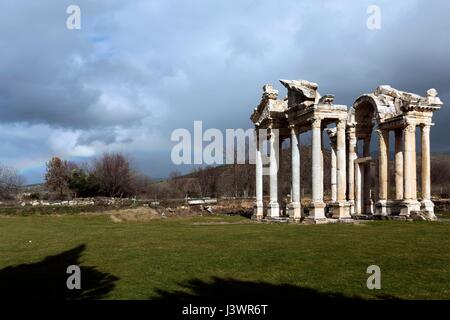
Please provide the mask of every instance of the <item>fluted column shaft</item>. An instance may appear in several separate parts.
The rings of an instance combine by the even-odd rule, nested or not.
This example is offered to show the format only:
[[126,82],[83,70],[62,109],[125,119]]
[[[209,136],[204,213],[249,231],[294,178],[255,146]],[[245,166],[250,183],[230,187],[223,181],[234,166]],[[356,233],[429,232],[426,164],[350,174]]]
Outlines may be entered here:
[[349,134],[349,141],[348,162],[349,162],[348,169],[349,170],[348,175],[349,180],[348,183],[348,200],[350,201],[354,201],[355,199],[355,166],[354,161],[355,161],[357,157],[356,152],[356,147],[357,141],[354,128],[351,128]]
[[396,200],[403,200],[404,194],[404,188],[403,183],[404,179],[403,174],[404,169],[403,158],[403,130],[396,130],[395,133],[395,182],[396,196]]
[[279,216],[278,189],[278,180],[279,158],[279,137],[278,130],[273,130],[272,128],[270,138],[270,200],[269,217],[274,218],[278,218]]
[[323,203],[323,185],[322,150],[322,135],[321,120],[316,118],[312,125],[312,199],[313,203]]
[[332,140],[331,145],[331,198],[332,202],[336,202],[337,200],[337,163],[336,144]]
[[379,201],[386,201],[388,198],[388,164],[389,142],[389,131],[385,130],[378,130],[379,144]]
[[404,131],[404,199],[408,201],[417,200],[416,185],[416,162],[415,133],[416,125],[410,122],[406,127]]
[[342,202],[346,201],[346,151],[345,128],[345,121],[338,121],[337,128],[337,201]]
[[292,171],[292,203],[300,203],[300,148],[298,136],[298,133],[295,127],[291,127],[291,149]]
[[262,149],[262,140],[259,133],[259,130],[255,130],[255,143],[256,157],[255,161],[256,165],[256,213],[257,218],[261,218],[263,215],[263,169],[262,152],[261,147]]
[[430,168],[430,125],[425,125],[421,127],[421,134],[422,170],[422,201],[431,201],[431,180],[430,175],[431,177]]
[[291,126],[291,141],[292,179],[292,185],[291,189],[292,191],[292,201],[289,207],[289,215],[292,220],[298,222],[302,219],[301,209],[300,188],[300,143],[298,130],[295,126]]
[[[372,213],[371,193],[371,183],[372,185],[371,176],[371,166],[370,162],[367,162],[363,167],[364,172],[363,185],[363,201],[365,213]],[[371,135],[365,137],[363,141],[364,141],[363,148],[363,156],[366,157],[370,157],[370,153]]]

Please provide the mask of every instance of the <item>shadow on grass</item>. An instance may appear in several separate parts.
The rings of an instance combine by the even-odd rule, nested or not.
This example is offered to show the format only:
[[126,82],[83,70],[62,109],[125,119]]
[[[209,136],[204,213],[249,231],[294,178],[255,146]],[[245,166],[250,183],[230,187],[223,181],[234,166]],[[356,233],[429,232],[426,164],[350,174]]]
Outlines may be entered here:
[[[100,299],[104,297],[113,289],[118,278],[110,274],[98,271],[96,267],[88,266],[81,266],[80,259],[82,252],[87,248],[84,244],[72,249],[53,256],[49,256],[40,262],[6,267],[0,271],[0,299],[32,299],[69,300]],[[67,268],[69,265],[76,265],[80,267],[81,271],[81,290],[70,290],[67,288],[66,281],[71,274],[66,274]]]
[[[170,291],[156,289],[158,296],[152,300],[168,301],[181,300],[223,301],[247,301],[251,302],[272,301],[300,301],[299,299],[311,300],[326,299],[355,300],[362,300],[366,299],[358,296],[348,296],[341,293],[329,292],[321,292],[314,289],[301,287],[287,284],[274,284],[262,282],[243,281],[229,278],[225,279],[216,277],[212,277],[212,281],[208,282],[198,279],[194,279],[178,284],[184,290]],[[398,298],[388,295],[374,295],[373,299],[398,300]]]
[[243,209],[234,211],[224,213],[229,216],[240,216],[249,219],[251,219],[253,215],[253,209]]

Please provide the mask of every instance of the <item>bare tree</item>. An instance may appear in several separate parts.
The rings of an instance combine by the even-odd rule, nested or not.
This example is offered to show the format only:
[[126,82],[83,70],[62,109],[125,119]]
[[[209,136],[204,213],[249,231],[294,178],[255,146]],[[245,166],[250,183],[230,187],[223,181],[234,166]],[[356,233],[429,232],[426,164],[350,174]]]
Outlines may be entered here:
[[203,168],[200,167],[193,170],[193,175],[196,179],[200,193],[201,196],[204,197],[212,195],[216,193],[216,180],[215,173],[213,168],[209,166],[207,166]]
[[[431,177],[433,192],[433,196],[438,196],[444,198],[448,198],[450,195],[450,188],[449,184],[450,178],[450,154],[431,154]],[[420,161],[417,161],[419,167],[420,165]]]
[[130,195],[134,193],[133,180],[135,176],[135,173],[131,166],[129,159],[124,155],[120,153],[106,153],[99,159],[95,160],[94,165],[94,173],[98,180],[104,193],[109,196],[114,197],[121,197]]
[[143,174],[135,174],[134,178],[133,179],[133,186],[134,192],[138,195],[151,195],[152,191],[153,191],[152,186],[154,182],[153,182],[151,178]]
[[0,198],[5,199],[11,198],[15,194],[17,193],[20,187],[24,182],[24,178],[20,175],[16,169],[11,167],[0,165]]

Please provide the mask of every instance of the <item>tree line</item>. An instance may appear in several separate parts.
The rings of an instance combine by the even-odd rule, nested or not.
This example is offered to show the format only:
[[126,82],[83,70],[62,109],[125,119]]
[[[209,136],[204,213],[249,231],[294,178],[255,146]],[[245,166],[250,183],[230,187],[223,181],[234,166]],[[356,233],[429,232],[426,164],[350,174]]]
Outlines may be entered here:
[[[247,164],[239,165],[226,165],[215,167],[208,166],[194,168],[190,174],[184,175],[177,171],[173,172],[167,180],[152,184],[150,195],[156,199],[191,197],[253,197],[255,193],[255,165]],[[450,198],[450,154],[432,154],[431,159],[432,196],[444,198]],[[278,179],[279,197],[281,201],[291,193],[291,163],[290,148],[281,149]],[[311,145],[301,145],[301,192],[303,198],[311,195],[312,178]],[[324,190],[325,196],[331,196],[331,154],[330,150],[325,149],[323,153],[324,157]],[[395,176],[393,155],[390,162],[390,173],[391,179],[390,192],[392,198],[395,194]],[[419,153],[417,159],[417,179],[420,192],[421,170],[421,159]],[[269,176],[263,176],[263,187],[264,195],[269,196]],[[373,168],[373,175],[372,183],[375,183],[376,168]]]
[[[166,180],[156,181],[138,171],[133,165],[133,160],[121,153],[106,153],[101,156],[92,160],[88,163],[79,164],[56,157],[54,157],[46,163],[45,182],[53,197],[61,199],[77,197],[95,197],[99,196],[114,197],[130,197],[135,196],[151,199],[178,199],[186,197],[253,197],[255,193],[255,165],[249,164],[197,167],[188,174],[184,175],[174,170]],[[431,169],[432,191],[433,196],[449,198],[450,190],[450,154],[432,154],[431,159]],[[15,168],[0,165],[0,199],[6,199],[13,200],[23,185],[25,180]],[[281,164],[278,180],[281,199],[290,194],[291,182],[291,172],[290,149],[282,149]],[[311,191],[311,146],[301,146],[301,190],[302,196],[308,196]],[[324,150],[324,189],[327,194],[330,190],[330,151]],[[269,191],[269,177],[265,176],[263,180],[265,196]],[[420,185],[421,172],[420,163],[420,155],[418,155],[417,164],[418,185]],[[393,160],[390,164],[391,181],[395,181],[394,176]]]
[[61,198],[72,197],[95,197],[99,196],[118,197],[127,197],[144,193],[151,183],[151,179],[140,173],[133,167],[130,159],[126,156],[120,153],[105,153],[99,158],[92,160],[91,163],[85,163],[80,165],[70,161],[64,160],[58,157],[53,157],[46,165],[45,183],[47,187]]

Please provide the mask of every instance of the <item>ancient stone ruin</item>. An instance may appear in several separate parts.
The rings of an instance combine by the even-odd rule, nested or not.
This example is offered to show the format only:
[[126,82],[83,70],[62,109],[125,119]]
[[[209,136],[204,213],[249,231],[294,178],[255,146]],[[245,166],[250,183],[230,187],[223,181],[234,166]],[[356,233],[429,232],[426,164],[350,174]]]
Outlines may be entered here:
[[[372,93],[363,95],[356,99],[352,107],[334,104],[334,95],[321,96],[318,91],[318,84],[303,80],[279,80],[287,88],[288,96],[283,100],[278,99],[278,92],[270,85],[264,85],[261,101],[252,114],[251,119],[255,125],[256,147],[256,200],[254,218],[259,220],[280,221],[288,219],[295,222],[304,221],[304,216],[300,196],[300,134],[312,130],[312,197],[308,208],[309,214],[305,221],[313,223],[323,223],[332,220],[345,220],[354,218],[401,217],[409,218],[413,215],[419,215],[429,220],[435,220],[434,207],[431,197],[430,164],[430,129],[433,125],[432,121],[433,113],[443,105],[435,89],[428,90],[426,97],[398,90],[386,85],[380,86]],[[291,140],[292,176],[291,201],[287,207],[288,217],[281,217],[278,190],[278,171],[279,157],[278,148],[286,138]],[[329,136],[331,144],[331,202],[325,204],[324,197],[323,136],[324,132]],[[265,209],[263,198],[263,156],[262,139],[268,140],[269,171],[270,181],[270,201]],[[416,132],[419,128],[421,135],[421,195],[418,199],[416,164]],[[394,157],[395,181],[389,182],[389,137],[392,130],[395,134],[395,153]],[[378,144],[378,155],[375,159],[371,154],[370,142],[375,131]],[[389,197],[389,185],[395,186],[395,196]],[[262,128],[269,133],[267,137],[261,137]],[[359,140],[361,148],[359,153],[357,146]]]

